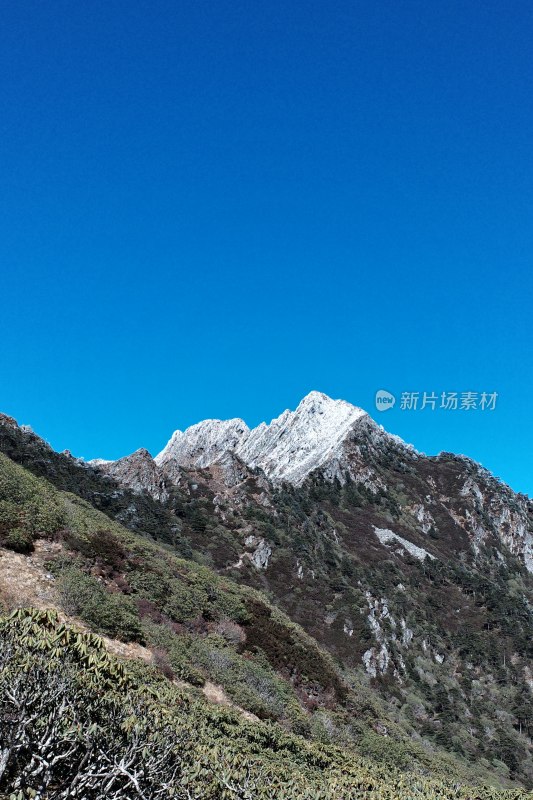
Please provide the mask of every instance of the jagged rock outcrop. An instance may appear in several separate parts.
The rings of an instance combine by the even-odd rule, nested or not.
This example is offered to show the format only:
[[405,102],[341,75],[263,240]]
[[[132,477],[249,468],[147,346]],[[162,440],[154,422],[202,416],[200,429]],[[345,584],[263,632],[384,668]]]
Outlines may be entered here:
[[167,445],[155,459],[158,466],[164,466],[172,462],[180,467],[195,468],[203,468],[207,467],[229,452],[235,452],[242,439],[250,433],[249,428],[240,418],[229,420],[206,420],[192,426],[185,431],[175,431]]
[[147,491],[153,498],[163,503],[167,501],[169,497],[167,482],[164,475],[158,468],[150,453],[145,448],[140,448],[132,454],[116,461],[96,463],[104,472],[115,479],[121,484],[137,492]]
[[369,416],[364,411],[342,400],[333,400],[320,392],[312,392],[303,399],[294,412],[287,410],[269,424],[262,423],[251,431],[241,419],[222,420],[207,420],[192,426],[185,431],[176,431],[164,449],[154,460],[169,473],[176,467],[203,468],[210,466],[228,453],[235,453],[249,468],[262,470],[273,484],[288,483],[298,487],[312,471],[320,468],[331,478],[338,476],[343,479],[345,470],[350,472],[350,465],[345,457],[345,448],[355,430],[358,421]]
[[286,411],[268,425],[264,422],[239,441],[236,452],[249,466],[261,468],[273,483],[287,482],[298,487],[312,471],[320,468],[326,470],[329,464],[342,458],[344,443],[359,420],[367,415],[364,411],[342,400],[333,400],[320,392],[312,392],[303,399],[294,412]]

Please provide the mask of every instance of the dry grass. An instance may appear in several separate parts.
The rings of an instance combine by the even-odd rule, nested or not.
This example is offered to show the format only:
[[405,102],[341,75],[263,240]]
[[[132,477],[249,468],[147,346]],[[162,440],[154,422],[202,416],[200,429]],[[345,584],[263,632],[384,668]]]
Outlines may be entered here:
[[[0,548],[0,608],[8,612],[17,608],[32,607],[42,610],[51,609],[57,610],[62,621],[85,631],[90,630],[80,619],[63,613],[60,609],[61,605],[54,577],[46,570],[45,563],[59,554],[62,548],[61,544],[37,539],[34,552],[30,555],[19,554],[11,550]],[[125,659],[137,659],[149,664],[154,664],[154,655],[150,649],[136,643],[125,643],[105,636],[101,636],[109,652]],[[233,708],[241,713],[243,717],[251,721],[259,721],[255,715],[236,706],[229,698],[222,687],[207,681],[202,690],[206,699],[214,704]],[[190,684],[180,681],[176,683],[184,688],[191,688]]]

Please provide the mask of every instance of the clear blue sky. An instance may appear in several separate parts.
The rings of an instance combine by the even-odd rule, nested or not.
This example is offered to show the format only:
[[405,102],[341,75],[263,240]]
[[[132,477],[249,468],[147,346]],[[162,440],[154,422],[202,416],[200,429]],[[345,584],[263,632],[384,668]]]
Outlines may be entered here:
[[[173,431],[206,417],[242,416],[250,425],[273,417],[316,388],[366,408],[387,427],[428,453],[451,449],[478,459],[518,490],[533,493],[533,366],[532,361],[533,143],[533,7],[530,2],[302,0],[171,0],[3,1],[0,8],[1,130],[0,289],[0,407],[45,436],[54,447],[87,457],[118,457],[143,445],[157,453]],[[391,391],[498,391],[495,412],[374,412],[374,392],[382,387]]]

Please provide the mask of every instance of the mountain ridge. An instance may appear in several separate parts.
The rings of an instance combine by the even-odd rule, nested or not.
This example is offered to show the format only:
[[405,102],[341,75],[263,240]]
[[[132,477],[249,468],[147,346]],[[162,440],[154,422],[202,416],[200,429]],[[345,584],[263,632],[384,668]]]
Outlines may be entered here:
[[[166,445],[154,456],[142,446],[132,453],[113,459],[93,458],[85,463],[95,466],[113,464],[127,458],[142,450],[149,454],[159,467],[173,459],[179,466],[205,468],[227,453],[235,453],[249,466],[262,468],[261,460],[250,446],[250,438],[257,440],[265,432],[283,428],[288,420],[293,420],[301,410],[318,402],[334,407],[348,407],[354,414],[353,422],[364,417],[369,424],[381,432],[391,441],[407,449],[412,453],[431,458],[450,456],[460,459],[493,477],[493,472],[467,454],[453,453],[443,450],[431,455],[422,452],[396,434],[388,431],[365,410],[343,399],[333,399],[323,392],[312,390],[300,402],[294,411],[287,409],[268,423],[263,421],[251,429],[242,418],[237,417],[228,419],[206,418],[185,428],[174,431]],[[497,480],[518,496],[531,499],[528,494],[514,489],[511,485],[497,477]],[[318,461],[307,469],[302,477],[298,476],[299,483],[313,468],[321,465]],[[195,454],[195,446],[199,441],[200,452]],[[287,478],[280,475],[279,482]],[[212,451],[207,446],[212,444]],[[274,481],[279,476],[274,475]]]
[[[426,456],[395,435],[387,432],[363,410],[342,400],[334,400],[322,393],[314,391],[303,398],[295,411],[286,410],[269,424],[263,423],[250,430],[242,419],[203,421],[173,435],[165,448],[154,459],[145,449],[113,462],[91,462],[135,491],[145,489],[159,500],[165,498],[165,492],[158,487],[168,482],[180,485],[184,477],[183,470],[203,470],[218,467],[222,474],[222,482],[229,488],[248,478],[264,476],[272,490],[286,483],[298,489],[315,471],[330,483],[352,481],[376,495],[387,490],[387,484],[375,462],[379,463],[385,453],[408,471],[427,463],[436,463],[449,455]],[[463,463],[467,472],[473,472],[456,491],[462,498],[472,496],[478,503],[481,492],[478,483],[490,484],[500,497],[507,499],[499,505],[492,500],[483,512],[498,529],[498,536],[514,552],[520,553],[528,570],[533,573],[533,539],[527,520],[531,503],[528,497],[497,481],[488,470],[468,457],[451,455],[453,459]],[[469,511],[463,515],[452,508],[447,511],[453,522],[469,533],[474,551],[486,533],[482,525]],[[420,530],[425,534],[431,526],[431,515],[424,503],[418,503],[413,515],[420,516]],[[428,497],[435,491],[430,479],[427,487]]]
[[[185,468],[204,468],[209,466],[227,453],[235,453],[248,467],[262,469],[273,483],[287,482],[299,486],[314,469],[322,467],[339,455],[343,442],[358,421],[364,419],[400,445],[416,451],[398,437],[387,433],[364,410],[341,399],[334,400],[322,392],[312,391],[302,399],[294,411],[287,409],[269,423],[263,422],[251,430],[240,417],[227,420],[207,419],[191,425],[183,431],[175,430],[164,449],[154,457],[155,463],[161,467],[171,462]],[[100,459],[93,459],[89,463],[96,465],[115,463]]]

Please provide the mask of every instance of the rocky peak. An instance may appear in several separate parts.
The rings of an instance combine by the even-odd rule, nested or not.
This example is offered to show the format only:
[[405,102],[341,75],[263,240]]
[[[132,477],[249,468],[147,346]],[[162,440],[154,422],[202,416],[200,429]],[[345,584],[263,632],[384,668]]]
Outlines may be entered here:
[[240,442],[236,452],[250,467],[260,467],[274,483],[285,481],[297,485],[301,484],[310,472],[322,466],[332,458],[338,455],[343,442],[357,421],[366,416],[366,412],[342,400],[334,400],[319,392],[313,391],[302,400],[295,411],[286,411],[268,425],[263,424],[252,430],[246,438]]
[[11,428],[19,428],[17,421],[12,417],[6,414],[0,413],[0,424],[4,425]]
[[241,419],[221,420],[206,420],[181,431],[176,431],[165,448],[155,459],[156,464],[172,475],[178,467],[193,468],[205,468],[218,461],[227,453],[235,453],[250,469],[260,468],[273,483],[285,481],[298,486],[310,472],[320,467],[330,459],[339,455],[342,443],[356,422],[367,416],[364,411],[342,400],[334,400],[322,393],[314,391],[303,398],[295,411],[286,410],[269,424],[263,422],[251,431]]
[[180,466],[190,468],[204,468],[209,466],[227,452],[235,450],[240,440],[249,433],[249,429],[242,419],[219,420],[209,419],[189,427],[183,432],[179,430],[174,433],[167,445],[155,460],[159,466],[163,466],[167,463],[172,461]]
[[113,462],[100,462],[97,466],[105,473],[117,480],[121,485],[126,486],[136,492],[147,491],[155,499],[165,503],[168,498],[168,493],[164,479],[149,451],[144,448],[140,448],[132,454]]
[[[440,545],[461,549],[466,545],[477,558],[482,547],[503,544],[533,572],[532,505],[528,498],[516,494],[479,465],[465,457],[444,454],[427,458],[397,437],[388,433],[363,410],[342,400],[335,400],[320,392],[314,391],[303,398],[295,410],[285,410],[279,417],[250,429],[242,419],[206,420],[174,434],[165,448],[154,460],[145,449],[111,464],[101,463],[99,468],[136,492],[145,489],[156,499],[167,499],[170,487],[182,485],[191,471],[218,496],[228,496],[230,505],[236,503],[247,480],[260,481],[265,496],[271,496],[271,487],[286,482],[300,488],[311,474],[330,483],[351,481],[357,486],[363,501],[370,495],[376,498],[385,497],[398,522],[407,526],[393,531],[409,542],[409,528],[424,537],[431,533],[440,538]],[[389,529],[386,520],[377,520],[379,528]]]

